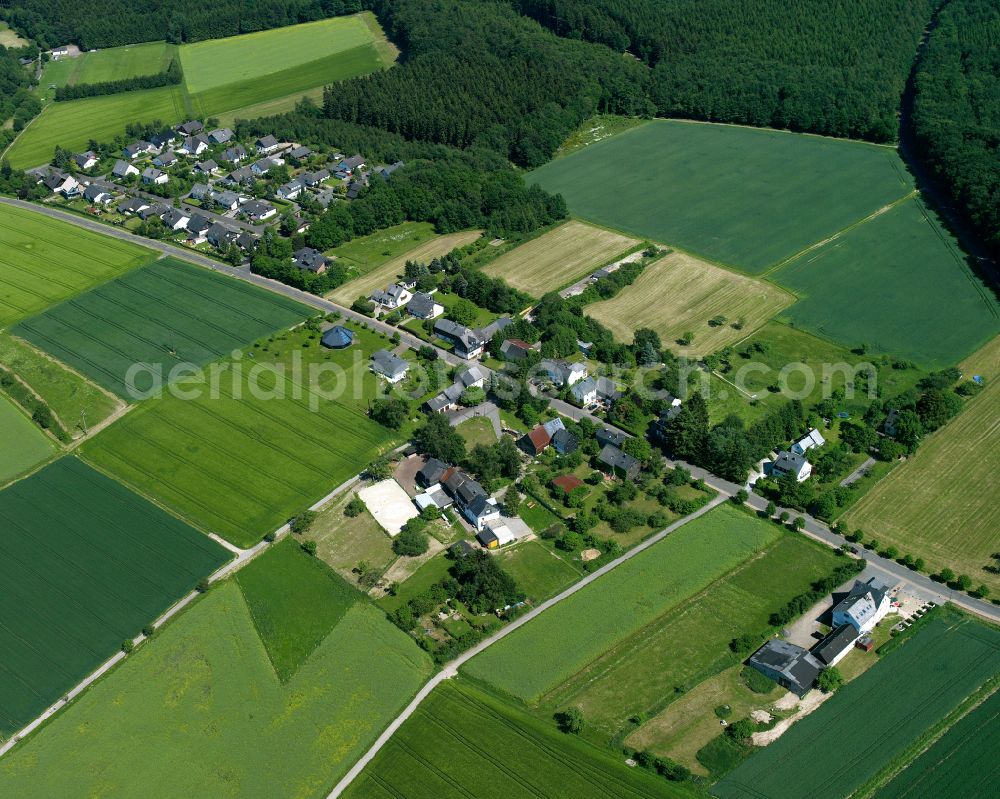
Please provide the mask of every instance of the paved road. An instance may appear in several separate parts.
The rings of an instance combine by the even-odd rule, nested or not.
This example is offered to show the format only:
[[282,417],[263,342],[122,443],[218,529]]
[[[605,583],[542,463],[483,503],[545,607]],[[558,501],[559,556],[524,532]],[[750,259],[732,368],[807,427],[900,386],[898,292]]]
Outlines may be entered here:
[[839,485],[842,487],[848,487],[866,474],[871,467],[875,465],[876,461],[874,458],[867,458],[863,463],[858,466],[855,470],[841,481]]
[[586,587],[596,580],[662,540],[677,529],[708,512],[726,500],[725,496],[719,495],[693,514],[679,520],[649,538],[617,559],[586,576],[557,595],[535,607],[447,664],[426,683],[406,708],[393,721],[365,754],[338,783],[326,799],[338,798],[360,774],[403,723],[413,714],[422,702],[440,683],[457,675],[458,669],[468,661],[549,609]]

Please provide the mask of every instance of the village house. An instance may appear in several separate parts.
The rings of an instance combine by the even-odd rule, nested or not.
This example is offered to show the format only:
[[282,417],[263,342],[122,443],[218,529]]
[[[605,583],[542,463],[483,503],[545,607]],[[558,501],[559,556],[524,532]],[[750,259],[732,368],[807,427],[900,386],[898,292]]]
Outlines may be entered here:
[[375,290],[370,297],[371,301],[382,308],[389,310],[394,310],[405,306],[412,299],[412,294],[404,287],[398,284],[394,284],[387,286],[386,290]]
[[117,159],[112,170],[112,175],[117,178],[122,179],[129,177],[131,175],[138,175],[139,171],[135,166],[121,159]]
[[224,161],[230,163],[238,163],[246,159],[249,156],[246,150],[241,144],[237,144],[226,149],[219,158]]
[[365,160],[359,153],[346,159],[342,160],[336,165],[335,172],[337,177],[343,179],[351,176],[356,170],[361,169],[365,166]]
[[220,223],[216,222],[205,232],[205,238],[207,242],[218,249],[223,249],[229,246],[229,244],[235,241],[237,233],[234,229]]
[[487,325],[474,331],[477,336],[486,344],[490,342],[496,334],[502,331],[512,324],[513,320],[507,316],[503,316],[496,319]]
[[792,453],[800,455],[804,455],[809,449],[821,447],[826,443],[824,438],[817,429],[814,428],[809,431],[807,435],[794,443],[791,448]]
[[459,469],[452,467],[444,472],[441,478],[441,483],[453,498],[457,507],[462,514],[477,531],[482,531],[488,521],[501,518],[495,500],[490,497],[482,486],[470,476]]
[[168,206],[162,203],[154,203],[156,204],[146,206],[139,211],[138,214],[141,220],[146,221],[154,217],[159,218],[168,211]]
[[229,211],[235,210],[239,207],[240,201],[240,196],[235,192],[227,190],[216,194],[210,194],[215,204]]
[[287,200],[293,200],[300,195],[304,187],[302,183],[299,179],[293,179],[282,185],[275,191],[275,195],[278,199]]
[[208,135],[208,138],[211,144],[215,145],[224,144],[230,141],[234,135],[233,131],[227,128],[222,128],[211,131]]
[[251,221],[258,222],[264,221],[276,215],[277,209],[271,203],[261,200],[251,200],[242,206],[241,210]]
[[265,175],[278,164],[272,159],[268,158],[263,158],[253,163],[249,168],[251,176],[261,176]]
[[197,183],[192,186],[188,196],[192,200],[199,201],[210,200],[212,199],[213,193],[211,186],[206,183]]
[[615,446],[609,444],[602,447],[598,456],[598,460],[607,470],[610,474],[630,480],[638,479],[641,465],[637,459]]
[[233,185],[239,185],[251,183],[255,180],[255,174],[251,167],[241,167],[232,171],[221,180],[221,182]]
[[435,334],[453,345],[455,354],[466,359],[473,359],[478,357],[483,353],[484,341],[478,337],[472,329],[447,319],[439,319],[434,326]]
[[583,380],[588,376],[587,364],[580,362],[569,362],[562,360],[547,359],[540,362],[539,366],[541,371],[549,378],[554,385],[561,387],[566,385],[571,386]]
[[162,169],[172,166],[177,163],[178,159],[175,153],[170,150],[166,150],[155,157],[152,162],[154,166]]
[[154,167],[146,167],[142,173],[142,182],[149,184],[162,185],[167,183],[169,180],[169,176],[165,173]]
[[52,171],[39,181],[54,193],[62,194],[66,197],[75,196],[79,191],[79,183],[73,176],[56,171]]
[[376,166],[374,173],[378,175],[384,180],[388,180],[395,171],[404,166],[404,162],[398,161],[390,165],[377,167]]
[[371,356],[372,366],[372,371],[386,379],[391,384],[399,383],[406,376],[409,366],[407,361],[384,349],[379,349]]
[[187,137],[177,149],[178,152],[187,156],[192,157],[199,155],[209,148],[209,143],[206,137],[201,135]]
[[118,213],[125,215],[132,215],[137,214],[150,207],[148,202],[141,198],[137,197],[133,197],[124,199],[117,207]]
[[588,377],[570,386],[570,392],[572,397],[579,405],[584,407],[592,405],[598,401],[597,381],[593,377]]
[[173,146],[177,140],[175,133],[171,129],[167,129],[154,134],[149,139],[150,143],[153,144],[156,149],[161,149],[165,147]]
[[320,251],[307,247],[303,247],[292,254],[292,262],[301,269],[305,271],[309,271],[318,274],[322,274],[326,272],[329,260]]
[[190,219],[189,215],[178,209],[171,208],[166,211],[162,218],[163,223],[168,229],[176,231],[185,229]]
[[192,244],[199,244],[205,241],[206,234],[213,224],[212,220],[203,214],[193,214],[186,227],[188,234],[188,241]]
[[299,161],[309,158],[312,154],[311,149],[305,146],[300,145],[295,147],[288,151],[288,156]]
[[551,442],[551,435],[544,426],[538,425],[523,436],[518,443],[521,449],[525,451],[528,455],[535,456],[541,455]]
[[178,126],[177,129],[182,135],[189,137],[200,133],[204,130],[204,126],[200,121],[194,120],[190,120]]
[[776,460],[770,466],[771,473],[779,477],[792,474],[798,482],[803,482],[811,476],[812,466],[802,454],[786,451],[780,451]]
[[256,149],[259,154],[266,155],[271,153],[279,149],[280,145],[275,136],[271,135],[267,135],[256,140],[255,145]]
[[219,168],[217,162],[211,159],[209,159],[196,163],[193,169],[194,172],[204,176],[209,176]]
[[95,183],[87,187],[83,193],[84,198],[91,203],[97,205],[108,205],[113,201],[113,197],[109,189],[109,187]]
[[131,161],[144,154],[149,154],[155,152],[157,148],[151,142],[145,141],[138,141],[123,147],[123,157]]
[[98,164],[99,160],[97,154],[91,151],[81,153],[73,156],[74,163],[79,170],[89,170]]
[[406,306],[407,311],[413,316],[422,319],[433,319],[441,315],[444,311],[443,306],[435,302],[432,294],[421,292],[415,292]]
[[305,173],[299,177],[307,187],[314,187],[319,185],[324,181],[331,177],[331,173],[326,169],[322,169],[317,171]]
[[749,658],[749,665],[771,679],[779,685],[801,697],[805,695],[813,686],[823,667],[822,663],[806,649],[781,639],[774,638],[769,640]]
[[887,614],[891,607],[889,587],[874,577],[866,582],[856,581],[848,595],[833,608],[832,619],[834,626],[850,625],[856,630],[858,635],[869,632]]
[[504,340],[499,350],[506,360],[517,361],[524,360],[533,350],[532,345],[520,339],[514,338]]

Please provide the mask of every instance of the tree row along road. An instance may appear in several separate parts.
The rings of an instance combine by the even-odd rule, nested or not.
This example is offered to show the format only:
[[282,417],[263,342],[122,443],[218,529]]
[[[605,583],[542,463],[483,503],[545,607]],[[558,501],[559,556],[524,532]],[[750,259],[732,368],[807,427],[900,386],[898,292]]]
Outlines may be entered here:
[[[717,497],[697,512],[674,523],[631,550],[530,611],[444,666],[421,689],[406,708],[389,725],[370,748],[337,784],[327,799],[339,797],[439,683],[456,675],[459,667],[473,657],[555,605],[656,543],[687,522],[704,514],[735,495],[744,487],[722,479],[699,467],[680,461],[672,461],[670,465],[684,468],[718,493]],[[225,265],[197,253],[165,242],[146,239],[123,229],[112,227],[63,211],[19,200],[0,197],[0,202],[30,210],[106,235],[143,244],[150,248],[246,281],[296,300],[325,313],[339,313],[345,318],[387,334],[399,333],[402,342],[413,348],[428,346],[427,342],[407,332],[319,297],[252,273],[247,269]],[[967,610],[996,623],[1000,623],[1000,608],[957,592],[895,562],[866,551],[864,555],[870,565],[894,583],[908,583],[924,591],[936,594]],[[849,545],[843,537],[831,531],[828,526],[808,515],[789,509],[790,514],[802,517],[805,523],[803,533],[833,548]],[[614,426],[584,410],[554,398],[550,404],[558,413],[577,421],[585,417],[600,425]],[[440,359],[451,365],[462,365],[470,362],[432,344]],[[766,500],[752,493],[747,504],[760,512],[766,508]],[[480,368],[490,374],[489,369],[480,364]]]

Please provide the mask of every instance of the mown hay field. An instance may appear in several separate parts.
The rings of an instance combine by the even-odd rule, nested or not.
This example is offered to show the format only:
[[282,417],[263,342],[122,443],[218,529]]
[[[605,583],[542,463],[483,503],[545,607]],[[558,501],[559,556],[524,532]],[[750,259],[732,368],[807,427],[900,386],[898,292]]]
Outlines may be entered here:
[[1000,631],[946,609],[909,640],[856,679],[847,684],[813,713],[797,722],[775,742],[758,751],[714,787],[712,793],[721,799],[794,799],[807,795],[816,799],[839,799],[852,793],[908,747],[920,735],[939,722],[976,690],[1000,673]]
[[129,380],[129,370],[136,364],[146,364],[166,377],[176,364],[201,365],[224,356],[264,335],[300,321],[308,315],[307,309],[295,301],[238,280],[171,258],[164,258],[21,322],[12,330],[16,335],[63,361],[124,399],[140,398],[131,387],[144,391],[152,386],[150,373]]
[[[618,340],[631,341],[637,328],[650,328],[656,331],[670,348],[685,355],[698,356],[713,352],[744,338],[795,301],[795,296],[771,283],[755,279],[716,266],[683,253],[674,252],[647,267],[636,281],[613,298],[588,305],[585,313],[610,328]],[[684,347],[675,342],[689,332],[694,334],[692,342]],[[711,322],[723,316],[717,325]]]
[[1000,495],[995,482],[1000,471],[1000,385],[989,364],[1000,356],[1000,338],[996,339],[962,364],[964,375],[987,374],[987,385],[978,396],[970,400],[960,414],[923,441],[916,453],[878,482],[844,517],[851,530],[861,528],[868,537],[876,538],[882,546],[895,545],[901,552],[924,558],[929,568],[935,571],[947,566],[959,574],[968,574],[976,585],[984,583],[995,592],[1000,591],[1000,576],[983,570],[986,565],[995,565],[992,555],[1000,549]]
[[330,299],[343,305],[349,305],[360,296],[369,296],[374,290],[385,287],[394,282],[402,275],[407,261],[427,262],[447,254],[456,248],[464,246],[480,237],[482,231],[472,230],[436,236],[383,263],[379,266],[345,283],[325,296]]
[[472,659],[463,671],[524,702],[537,703],[544,695],[573,677],[603,654],[671,610],[770,545],[781,535],[777,526],[759,523],[734,507],[722,506],[688,523],[658,543],[607,574]]
[[68,80],[69,85],[96,83],[157,74],[166,70],[177,51],[176,47],[163,41],[128,45],[84,53],[72,60],[74,65]]
[[86,290],[99,283],[131,270],[154,257],[154,253],[145,247],[94,233],[64,222],[48,218],[38,213],[0,204],[0,326],[8,325]]
[[90,429],[102,422],[122,405],[119,401],[79,374],[20,339],[5,332],[0,332],[0,365],[10,370],[44,401],[72,435],[83,434],[83,422]]
[[954,239],[929,212],[919,199],[912,198],[775,270],[769,278],[800,295],[799,301],[784,313],[792,324],[850,347],[865,343],[871,350],[893,353],[934,368],[953,365],[1000,332],[1000,302],[972,271]]
[[[6,736],[28,722],[119,649],[123,639],[137,635],[144,626],[231,557],[222,546],[75,458],[65,457],[0,492],[0,649],[4,653],[0,674],[0,732]],[[8,795],[33,795],[15,791]]]
[[923,796],[931,797],[958,796],[972,797],[989,795],[996,787],[1000,778],[1000,765],[996,756],[1000,748],[1000,690],[957,723],[942,737],[875,794],[875,799],[912,799]]
[[636,235],[676,246],[711,260],[757,273],[830,236],[912,191],[912,181],[893,148],[762,129],[679,121],[657,120],[588,146],[531,172],[529,180],[564,196],[574,216]]
[[645,799],[695,796],[693,790],[629,767],[571,735],[565,735],[465,685],[448,682],[439,685],[397,732],[344,794],[349,799],[462,799],[473,795],[481,799],[507,799],[511,797],[574,797],[578,799]]
[[[386,342],[373,334],[356,331],[355,346],[338,352],[324,350],[301,329],[257,344],[245,359],[212,364],[194,378],[179,381],[159,398],[149,400],[84,444],[84,457],[160,501],[203,528],[217,533],[240,546],[250,546],[322,497],[388,449],[399,435],[367,418],[367,402],[378,392],[376,378],[367,368],[368,355]],[[313,383],[309,364],[324,364]],[[297,373],[292,360],[302,357],[302,371]],[[209,375],[219,368],[222,377],[214,382]]]
[[17,406],[0,392],[0,439],[3,443],[0,453],[0,485],[23,473],[52,456],[56,449],[55,443]]
[[[612,737],[634,715],[649,716],[678,696],[677,687],[687,690],[711,675],[742,660],[728,649],[731,640],[745,633],[756,633],[768,629],[768,615],[808,588],[812,582],[831,573],[838,563],[834,553],[801,537],[784,535],[763,551],[656,620],[631,637],[606,652],[544,698],[543,704],[556,710],[572,706],[581,707],[588,722]],[[640,749],[655,748],[656,735],[644,736],[642,726],[635,735],[643,740]],[[770,525],[765,521],[746,516],[745,526]]]
[[639,240],[575,220],[571,220],[505,253],[483,269],[486,274],[504,279],[509,285],[538,298],[547,292],[561,289],[640,245]]
[[[36,797],[128,796],[141,784],[144,798],[173,799],[179,796],[239,797],[243,799],[322,798],[430,676],[431,661],[406,635],[388,622],[380,610],[365,602],[353,605],[285,685],[278,680],[237,583],[229,581],[215,588],[52,721],[0,761],[0,795]],[[284,591],[294,593],[297,586],[288,583]]]

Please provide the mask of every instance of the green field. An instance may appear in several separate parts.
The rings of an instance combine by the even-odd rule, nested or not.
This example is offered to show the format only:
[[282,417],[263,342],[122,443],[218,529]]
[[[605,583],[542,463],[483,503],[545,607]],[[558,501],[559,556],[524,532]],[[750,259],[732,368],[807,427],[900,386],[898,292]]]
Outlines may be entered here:
[[[202,379],[216,364],[192,379],[180,381],[160,399],[148,401],[84,444],[84,457],[159,500],[202,527],[217,532],[239,546],[250,546],[356,473],[397,439],[390,431],[367,418],[367,402],[377,391],[376,377],[367,369],[367,355],[387,342],[369,331],[356,330],[355,346],[338,352],[321,349],[306,330],[300,329],[257,344],[243,362],[228,363],[216,391]],[[324,365],[312,383],[310,364]],[[294,360],[302,357],[303,373],[295,375]],[[185,399],[189,388],[196,396]]]
[[912,190],[912,183],[894,149],[865,144],[752,128],[661,120],[642,125],[553,161],[532,172],[528,179],[564,196],[573,215],[639,236],[678,246],[703,257],[758,273],[869,215]]
[[353,606],[286,685],[278,682],[238,586],[230,580],[212,591],[148,642],[128,660],[0,762],[0,796],[70,798],[132,796],[138,787],[147,799],[203,796],[224,799],[320,799],[357,759],[430,675],[429,658],[368,602]]
[[125,638],[137,635],[143,627],[230,557],[220,545],[73,457],[65,457],[0,492],[0,649],[4,653],[0,669],[0,734],[7,735],[24,725],[115,652]]
[[281,682],[286,683],[361,596],[341,579],[322,561],[305,553],[296,540],[285,538],[265,554],[237,573],[236,580],[240,587],[256,629]]
[[[48,65],[42,80],[43,94],[49,84],[80,83],[77,72],[88,72],[91,57],[96,59],[94,74],[105,75],[118,62],[128,69],[139,69],[141,64],[168,63],[172,51],[177,50],[185,73],[182,85],[49,104],[12,145],[6,155],[13,167],[26,168],[50,161],[56,144],[71,150],[83,150],[91,139],[106,143],[123,132],[126,123],[159,121],[171,125],[189,118],[221,117],[225,125],[237,119],[290,110],[303,94],[314,96],[319,87],[391,66],[395,56],[371,12],[366,13],[183,45],[176,49],[161,42],[84,54],[76,65],[68,59]],[[127,50],[145,51],[132,59]]]
[[173,56],[176,52],[176,48],[164,42],[151,42],[118,47],[84,53],[76,59],[67,59],[73,62],[74,68],[67,81],[70,85],[95,83],[119,80],[135,77],[159,74],[167,69]]
[[405,254],[435,237],[433,224],[425,222],[415,222],[411,221],[380,230],[365,236],[361,236],[325,252],[325,254],[336,259],[351,270],[352,274],[360,276],[380,266],[390,260]]
[[989,370],[991,361],[1000,360],[1000,337],[961,364],[964,375],[987,374],[987,386],[955,419],[923,441],[918,451],[879,482],[844,516],[851,529],[862,529],[866,535],[927,561],[929,569],[936,571],[947,565],[959,574],[969,574],[975,585],[986,583],[994,593],[1000,592],[1000,575],[985,571],[998,547],[997,532],[1000,528],[1000,498],[996,483],[1000,466],[1000,384]]
[[694,791],[636,769],[629,769],[623,763],[569,735],[562,734],[480,692],[460,684],[444,683],[421,705],[344,794],[349,799],[493,799],[538,799],[542,797],[573,797],[577,799],[645,799],[695,796]]
[[121,405],[117,400],[80,375],[21,340],[5,332],[0,332],[0,364],[14,373],[45,401],[56,416],[71,434],[82,434],[82,420],[90,430],[112,414]]
[[987,797],[1000,783],[1000,760],[996,757],[1000,748],[1000,692],[995,692],[991,697],[961,720],[890,782],[875,794],[875,799],[913,799],[917,797]]
[[[161,372],[165,382],[171,369],[179,364],[199,366],[227,355],[263,335],[298,322],[308,314],[304,306],[292,300],[242,281],[167,257],[67,301],[39,315],[23,321],[12,332],[63,361],[111,391],[128,400],[131,396],[128,373],[133,364],[147,364]],[[149,374],[133,381],[140,393],[151,387]]]
[[469,675],[487,682],[506,693],[532,704],[573,676],[601,655],[698,592],[776,540],[781,532],[776,526],[756,522],[737,509],[725,505],[686,524],[661,541],[502,640],[472,660],[465,669]]
[[519,589],[535,602],[543,601],[580,578],[582,573],[537,540],[522,542],[518,546],[500,551],[496,555],[501,565],[514,579]]
[[[795,596],[808,590],[811,583],[833,571],[838,561],[832,551],[800,537],[784,535],[758,556],[744,563],[607,652],[546,696],[543,703],[554,710],[574,705],[582,709],[589,726],[597,726],[611,738],[633,715],[654,714],[679,695],[678,686],[685,692],[705,678],[740,661],[729,649],[729,642],[738,635],[768,629],[768,615]],[[743,524],[748,528],[773,525],[746,514]]]
[[773,743],[757,752],[711,790],[722,799],[797,799],[805,795],[817,799],[839,799],[850,794],[912,745],[917,737],[942,720],[965,699],[1000,672],[1000,630],[979,623],[946,609],[910,640],[838,692],[813,713],[799,721]]
[[0,326],[5,326],[82,292],[99,283],[134,268],[152,258],[154,252],[138,245],[90,232],[73,225],[46,217],[38,213],[0,204]]
[[0,484],[3,484],[52,456],[56,449],[56,445],[24,412],[2,393],[0,393],[0,438],[3,442],[3,446],[0,450]]
[[954,239],[929,215],[922,202],[914,198],[900,204],[880,216],[803,255],[769,275],[771,279],[801,295],[801,299],[784,313],[796,325],[851,347],[864,342],[876,351],[891,352],[937,368],[955,363],[1000,332],[1000,304],[969,268]]
[[0,21],[0,45],[9,48],[15,48],[24,46],[28,44],[27,40],[23,39],[14,31],[10,29],[9,25],[5,22]]

